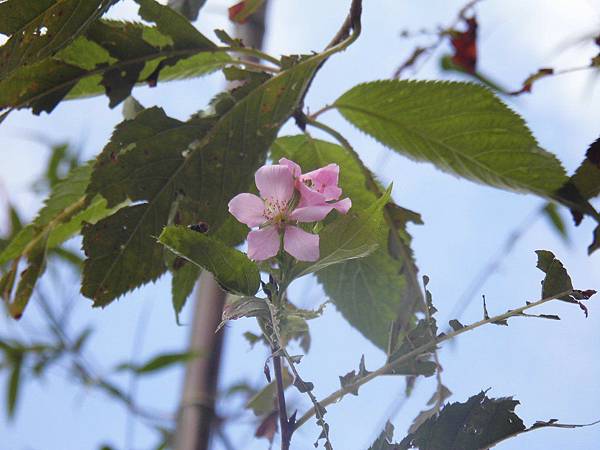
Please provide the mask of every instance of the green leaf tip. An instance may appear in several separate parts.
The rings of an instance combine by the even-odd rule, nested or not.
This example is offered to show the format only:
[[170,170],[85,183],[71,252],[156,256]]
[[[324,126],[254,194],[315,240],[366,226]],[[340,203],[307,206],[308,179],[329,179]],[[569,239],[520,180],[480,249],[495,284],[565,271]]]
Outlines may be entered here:
[[252,296],[257,292],[260,284],[260,277],[257,265],[247,258],[245,254],[224,244],[217,240],[202,233],[196,232],[184,227],[169,226],[164,229],[157,240],[175,254],[212,273],[221,286],[228,291],[240,295]]

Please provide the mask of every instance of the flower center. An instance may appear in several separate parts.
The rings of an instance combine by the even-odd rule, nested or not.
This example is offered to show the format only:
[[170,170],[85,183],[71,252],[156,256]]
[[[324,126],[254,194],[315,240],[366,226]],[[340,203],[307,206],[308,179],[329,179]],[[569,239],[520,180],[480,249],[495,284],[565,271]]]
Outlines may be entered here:
[[270,198],[265,200],[265,208],[263,214],[267,220],[277,224],[283,222],[287,214],[288,206],[288,202],[284,202],[274,199]]

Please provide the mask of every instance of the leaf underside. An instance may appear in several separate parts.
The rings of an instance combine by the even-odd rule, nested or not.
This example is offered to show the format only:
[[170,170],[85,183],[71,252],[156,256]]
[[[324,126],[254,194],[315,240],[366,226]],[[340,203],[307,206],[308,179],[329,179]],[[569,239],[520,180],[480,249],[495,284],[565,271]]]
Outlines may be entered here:
[[523,120],[484,87],[470,83],[390,80],[359,84],[341,96],[334,105],[347,120],[385,145],[415,160],[431,162],[441,170],[494,187],[532,193],[549,197],[567,181],[566,174],[558,159],[550,153],[540,148]]

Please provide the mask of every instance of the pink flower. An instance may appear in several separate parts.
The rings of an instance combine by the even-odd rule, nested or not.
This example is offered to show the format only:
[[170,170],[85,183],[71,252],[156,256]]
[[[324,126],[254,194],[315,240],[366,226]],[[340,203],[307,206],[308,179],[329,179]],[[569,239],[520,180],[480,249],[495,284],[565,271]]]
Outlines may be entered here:
[[279,163],[288,167],[293,173],[295,180],[295,186],[301,195],[300,201],[298,205],[298,209],[317,206],[321,206],[324,210],[328,208],[327,213],[332,209],[337,209],[341,214],[346,214],[352,204],[349,198],[337,201],[343,192],[338,186],[339,178],[339,166],[336,164],[330,164],[326,166],[301,175],[301,169],[299,165],[292,161],[285,158],[281,158]]
[[252,228],[259,227],[248,234],[248,256],[252,259],[258,261],[266,260],[277,255],[283,240],[283,249],[299,261],[316,261],[319,257],[319,236],[305,231],[294,225],[298,222],[313,222],[323,220],[332,209],[336,209],[342,213],[346,213],[351,204],[349,199],[331,203],[327,202],[339,199],[341,191],[337,185],[339,169],[338,165],[330,165],[301,176],[301,168],[292,161],[281,159],[281,164],[260,167],[255,175],[255,182],[261,197],[248,193],[237,194],[229,203],[229,211],[236,219]]

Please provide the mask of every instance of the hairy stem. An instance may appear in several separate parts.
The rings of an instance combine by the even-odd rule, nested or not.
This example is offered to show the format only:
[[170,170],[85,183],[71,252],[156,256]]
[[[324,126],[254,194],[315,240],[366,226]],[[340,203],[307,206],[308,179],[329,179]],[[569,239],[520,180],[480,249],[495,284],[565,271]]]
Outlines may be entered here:
[[[568,290],[546,298],[533,302],[527,304],[514,310],[510,310],[500,315],[481,320],[458,330],[439,336],[435,339],[401,356],[396,359],[385,364],[378,369],[357,380],[352,384],[338,390],[334,392],[319,402],[324,407],[336,402],[346,394],[355,390],[359,387],[380,376],[388,374],[394,369],[418,356],[435,348],[441,343],[452,339],[458,336],[487,324],[502,321],[508,318],[518,316],[527,310],[557,299],[571,294],[573,290]],[[296,423],[296,427],[300,427],[314,415],[314,411],[310,410],[300,417]]]

